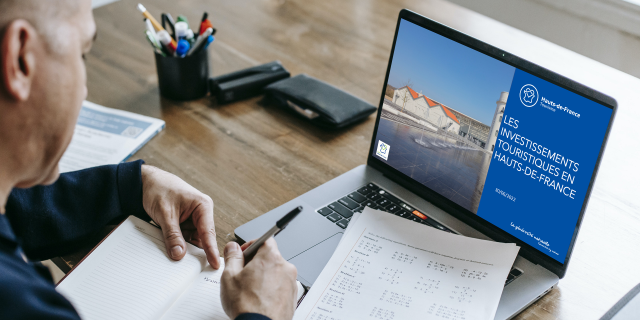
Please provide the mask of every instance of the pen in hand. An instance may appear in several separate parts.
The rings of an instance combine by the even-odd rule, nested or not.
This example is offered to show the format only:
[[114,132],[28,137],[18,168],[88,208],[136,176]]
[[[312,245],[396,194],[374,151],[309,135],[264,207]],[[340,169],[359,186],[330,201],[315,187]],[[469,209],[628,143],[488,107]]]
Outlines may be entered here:
[[245,263],[246,264],[251,260],[258,250],[264,243],[267,240],[271,237],[276,235],[286,227],[290,221],[291,221],[303,210],[302,206],[297,207],[288,213],[282,218],[276,222],[276,225],[269,230],[263,235],[259,238],[246,249],[243,252]]

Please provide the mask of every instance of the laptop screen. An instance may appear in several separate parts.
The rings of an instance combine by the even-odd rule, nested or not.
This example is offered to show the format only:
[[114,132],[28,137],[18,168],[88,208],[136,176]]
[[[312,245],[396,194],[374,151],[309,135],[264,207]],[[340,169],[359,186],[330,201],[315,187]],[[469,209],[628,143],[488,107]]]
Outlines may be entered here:
[[425,186],[558,261],[564,264],[612,114],[612,109],[581,96],[401,18],[373,150],[373,156]]

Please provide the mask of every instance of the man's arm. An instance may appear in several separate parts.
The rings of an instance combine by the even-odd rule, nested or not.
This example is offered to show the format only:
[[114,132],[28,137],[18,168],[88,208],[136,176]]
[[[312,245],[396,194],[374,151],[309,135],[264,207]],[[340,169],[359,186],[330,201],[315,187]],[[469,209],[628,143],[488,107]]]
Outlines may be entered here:
[[14,189],[11,193],[6,206],[6,212],[15,233],[22,241],[22,247],[26,255],[31,259],[43,260],[70,252],[76,249],[110,222],[130,215],[134,215],[145,220],[150,220],[142,205],[142,189],[141,170],[142,160],[115,165],[109,165],[62,174],[54,184],[47,186],[39,186],[27,189]]

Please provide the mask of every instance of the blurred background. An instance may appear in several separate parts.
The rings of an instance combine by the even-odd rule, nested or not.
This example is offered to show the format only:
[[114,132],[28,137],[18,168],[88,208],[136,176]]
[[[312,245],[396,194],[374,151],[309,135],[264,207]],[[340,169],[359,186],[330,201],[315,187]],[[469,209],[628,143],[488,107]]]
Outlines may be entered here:
[[[637,58],[640,53],[640,0],[448,0],[452,2],[529,33],[564,47],[632,75],[640,78],[640,59]],[[95,8],[118,0],[92,0]]]
[[637,77],[640,77],[640,14],[640,0],[448,0],[504,23],[532,34]]

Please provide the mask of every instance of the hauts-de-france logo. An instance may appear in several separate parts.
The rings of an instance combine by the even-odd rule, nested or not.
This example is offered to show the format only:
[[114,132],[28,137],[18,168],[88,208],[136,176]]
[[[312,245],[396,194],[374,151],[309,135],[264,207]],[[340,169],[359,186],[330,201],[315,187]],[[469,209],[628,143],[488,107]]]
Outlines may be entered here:
[[390,149],[390,145],[386,144],[380,140],[379,141],[377,148],[376,155],[384,159],[384,160],[388,160],[388,157]]
[[521,101],[524,106],[529,107],[533,107],[538,101],[539,95],[537,90],[534,86],[530,84],[526,84],[521,88],[519,96]]

